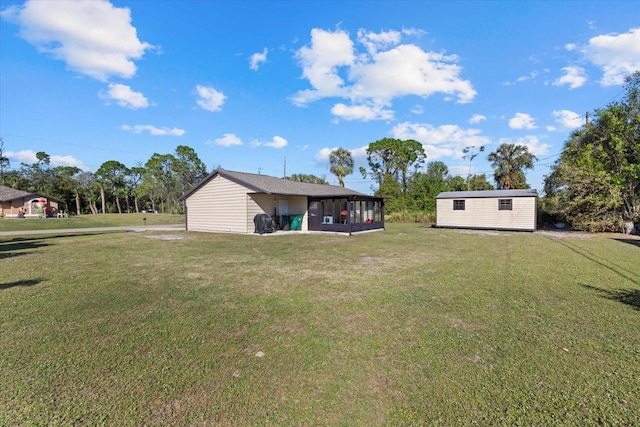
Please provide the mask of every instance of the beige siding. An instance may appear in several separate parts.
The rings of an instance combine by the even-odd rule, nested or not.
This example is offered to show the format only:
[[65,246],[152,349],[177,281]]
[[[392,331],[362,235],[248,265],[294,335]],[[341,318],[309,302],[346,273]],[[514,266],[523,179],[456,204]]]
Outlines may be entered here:
[[[303,218],[301,230],[305,231],[308,230],[307,211],[307,198],[303,196],[284,196],[260,194],[249,194],[248,199],[247,222],[252,232],[254,228],[253,219],[257,213],[266,213],[273,216],[275,211],[277,215],[290,214],[304,214]],[[286,199],[288,206],[287,212],[278,212],[278,202]]]
[[437,226],[444,227],[485,228],[523,230],[536,230],[536,197],[514,197],[506,199],[512,199],[512,210],[499,211],[498,207],[500,198],[479,198],[455,199],[459,200],[465,200],[465,210],[453,210],[454,199],[437,199]]
[[288,214],[304,214],[302,230],[308,230],[306,213],[307,207],[307,197],[279,196],[249,193],[247,188],[218,175],[211,180],[186,199],[187,215],[187,226],[190,231],[247,233],[254,233],[254,218],[256,214],[264,214],[273,215],[277,209],[279,200],[287,200],[288,206]]
[[247,227],[247,192],[246,188],[220,176],[216,176],[186,199],[187,215],[188,215],[187,226],[190,231],[227,232],[244,233],[253,232],[253,223],[250,230]]

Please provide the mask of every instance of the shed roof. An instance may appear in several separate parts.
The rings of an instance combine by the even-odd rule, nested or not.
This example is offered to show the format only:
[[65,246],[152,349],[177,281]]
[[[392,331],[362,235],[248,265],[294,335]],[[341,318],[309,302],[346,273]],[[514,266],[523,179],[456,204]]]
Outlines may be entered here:
[[471,191],[460,191],[442,192],[438,194],[437,199],[455,199],[478,198],[504,198],[527,197],[537,197],[538,195],[537,190],[533,189],[516,189],[514,190],[493,190]]
[[307,183],[293,181],[283,178],[279,178],[270,176],[225,170],[225,169],[218,168],[197,184],[180,198],[186,199],[204,185],[218,175],[243,186],[253,192],[260,193],[298,196],[321,197],[345,197],[370,198],[374,197],[344,187],[331,185]]

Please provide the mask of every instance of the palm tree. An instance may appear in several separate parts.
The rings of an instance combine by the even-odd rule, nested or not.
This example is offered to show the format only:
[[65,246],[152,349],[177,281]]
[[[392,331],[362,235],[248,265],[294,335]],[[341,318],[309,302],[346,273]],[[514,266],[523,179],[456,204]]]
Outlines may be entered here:
[[344,177],[353,173],[354,166],[354,162],[352,157],[351,152],[343,148],[337,148],[330,153],[330,158],[329,158],[331,166],[330,168],[330,172],[335,175],[338,179],[340,186],[344,187]]
[[498,147],[496,151],[489,154],[487,158],[492,164],[497,189],[522,189],[529,188],[525,178],[524,169],[532,169],[534,166],[532,162],[538,159],[532,154],[531,154],[526,146],[522,145],[504,143]]

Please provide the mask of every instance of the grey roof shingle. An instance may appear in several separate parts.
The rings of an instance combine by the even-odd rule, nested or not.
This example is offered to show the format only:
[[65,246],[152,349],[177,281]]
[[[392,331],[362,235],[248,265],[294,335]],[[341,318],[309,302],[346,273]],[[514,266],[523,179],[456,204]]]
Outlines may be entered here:
[[36,194],[30,193],[20,190],[15,189],[10,187],[0,186],[0,201],[10,201],[22,198],[33,196],[37,196]]
[[219,175],[230,180],[246,187],[250,190],[257,193],[273,194],[297,196],[324,197],[347,197],[351,196],[367,198],[371,198],[372,196],[339,186],[298,182],[271,176],[216,169],[204,179],[183,195],[181,199],[187,198],[205,184],[216,176]]
[[493,190],[471,191],[460,191],[442,192],[438,194],[437,199],[452,199],[475,198],[499,198],[530,197],[537,197],[538,195],[537,190],[533,189],[518,189],[516,190]]

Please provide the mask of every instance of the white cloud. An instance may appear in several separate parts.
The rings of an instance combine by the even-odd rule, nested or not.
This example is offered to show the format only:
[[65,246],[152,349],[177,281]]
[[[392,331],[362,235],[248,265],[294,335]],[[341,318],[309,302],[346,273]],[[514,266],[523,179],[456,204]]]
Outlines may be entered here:
[[[365,48],[365,52],[358,52],[348,33],[342,30],[328,31],[315,28],[311,32],[311,45],[300,48],[295,54],[304,76],[309,82],[312,88],[297,92],[292,98],[294,105],[303,106],[320,98],[337,97],[349,100],[353,105],[338,104],[338,108],[334,107],[334,113],[361,120],[384,120],[389,118],[389,111],[383,109],[389,106],[394,98],[412,95],[426,97],[439,93],[444,94],[447,99],[456,99],[460,103],[471,102],[477,93],[470,82],[459,77],[462,70],[455,55],[446,55],[440,52],[426,52],[413,44],[400,44],[402,33],[395,31],[375,33],[359,30],[357,40]],[[377,111],[384,114],[372,114]]]
[[469,121],[470,124],[476,124],[486,120],[487,119],[486,116],[479,114],[473,114]]
[[399,31],[383,31],[379,33],[370,32],[363,29],[359,29],[357,35],[357,40],[360,44],[364,45],[368,52],[373,55],[380,49],[385,49],[400,43],[402,35]]
[[424,107],[421,105],[417,104],[413,107],[412,107],[410,111],[414,114],[419,115],[424,113]]
[[464,129],[456,125],[448,125],[434,126],[430,124],[422,123],[411,123],[407,122],[396,125],[391,132],[394,138],[405,140],[412,139],[422,143],[429,160],[435,160],[444,157],[462,158],[462,151],[465,147],[486,145],[491,142],[489,138],[481,135],[481,130],[477,129]]
[[146,108],[150,105],[147,99],[142,93],[133,91],[131,90],[130,86],[119,84],[109,84],[107,92],[100,92],[98,96],[107,101],[114,100],[119,106],[132,109]]
[[572,111],[568,110],[558,110],[552,112],[552,114],[556,120],[557,123],[561,125],[562,130],[573,129],[578,128],[583,125],[583,120],[581,115]]
[[577,66],[569,66],[561,68],[565,74],[553,82],[553,85],[556,86],[569,85],[569,89],[573,89],[578,88],[584,85],[587,79],[585,76],[585,69],[581,67]]
[[577,47],[577,45],[573,43],[569,43],[565,45],[565,49],[568,51],[574,51]]
[[589,61],[603,70],[603,75],[600,83],[605,86],[618,85],[624,83],[624,78],[640,68],[640,27],[631,29],[627,33],[619,34],[609,34],[597,36],[590,39],[588,44],[581,51]]
[[330,32],[314,28],[311,32],[311,47],[304,46],[297,51],[295,56],[303,70],[303,77],[307,79],[314,89],[310,90],[299,91],[292,100],[297,105],[303,105],[324,97],[337,96],[347,96],[347,91],[342,87],[345,81],[338,75],[337,66],[351,66],[355,60],[353,43],[346,32],[342,31]]
[[361,158],[365,158],[367,157],[367,153],[368,145],[366,145],[361,147],[349,150],[351,152],[352,156],[354,159]]
[[257,146],[263,146],[270,147],[275,149],[279,149],[284,147],[288,145],[288,141],[286,139],[279,136],[274,136],[272,140],[272,141],[265,142],[256,140],[252,141],[252,145]]
[[509,120],[508,124],[511,129],[536,129],[535,120],[529,114],[523,113],[518,112],[514,117]]
[[160,128],[150,125],[136,125],[132,126],[128,125],[122,125],[121,128],[122,130],[129,131],[135,134],[140,134],[145,131],[149,132],[152,136],[180,136],[184,135],[186,131],[182,129],[164,127]]
[[517,138],[502,138],[499,140],[499,144],[503,144],[506,143],[511,144],[522,145],[526,146],[531,154],[538,156],[542,155],[547,154],[550,147],[550,145],[543,143],[535,136],[530,135],[525,137]]
[[314,157],[317,162],[320,163],[329,163],[330,152],[331,153],[336,148],[322,148],[316,153]]
[[[61,156],[59,155],[50,155],[50,167],[67,166],[77,167],[83,170],[88,170],[88,168],[79,160],[70,155]],[[11,151],[4,152],[4,155],[15,162],[29,164],[33,164],[38,162],[38,160],[35,152],[31,150],[22,150],[17,152]]]
[[508,82],[502,83],[506,86],[510,86],[518,84],[528,80],[534,79],[539,75],[539,71],[532,71],[529,75],[525,75],[518,77],[515,81],[511,82]]
[[102,81],[107,81],[111,75],[129,79],[136,74],[137,68],[134,61],[141,58],[146,51],[154,47],[148,43],[142,42],[137,37],[136,28],[131,25],[130,9],[115,7],[107,0],[83,1],[46,1],[28,0],[20,7],[9,7],[2,12],[3,18],[16,23],[21,27],[20,36],[39,50],[65,62],[70,69]]
[[199,97],[197,101],[198,105],[205,110],[210,111],[221,111],[226,97],[223,93],[218,91],[212,87],[197,85],[196,90]]
[[339,103],[334,105],[331,110],[332,114],[342,119],[350,121],[351,120],[358,120],[366,122],[372,120],[389,120],[394,118],[394,111],[390,110],[385,110],[382,105],[356,105],[348,106],[342,103]]
[[[339,147],[330,148],[326,147],[321,149],[316,153],[314,157],[317,163],[324,163],[328,164],[331,153]],[[363,158],[367,158],[367,151],[368,145],[357,148],[349,150],[349,151],[354,159]]]
[[214,142],[217,146],[218,145],[226,147],[242,145],[242,143],[241,139],[234,134],[230,133],[224,133],[223,137],[215,139]]
[[250,58],[250,69],[257,71],[259,68],[259,64],[261,63],[265,63],[267,60],[267,56],[268,50],[265,46],[262,53],[254,53]]

